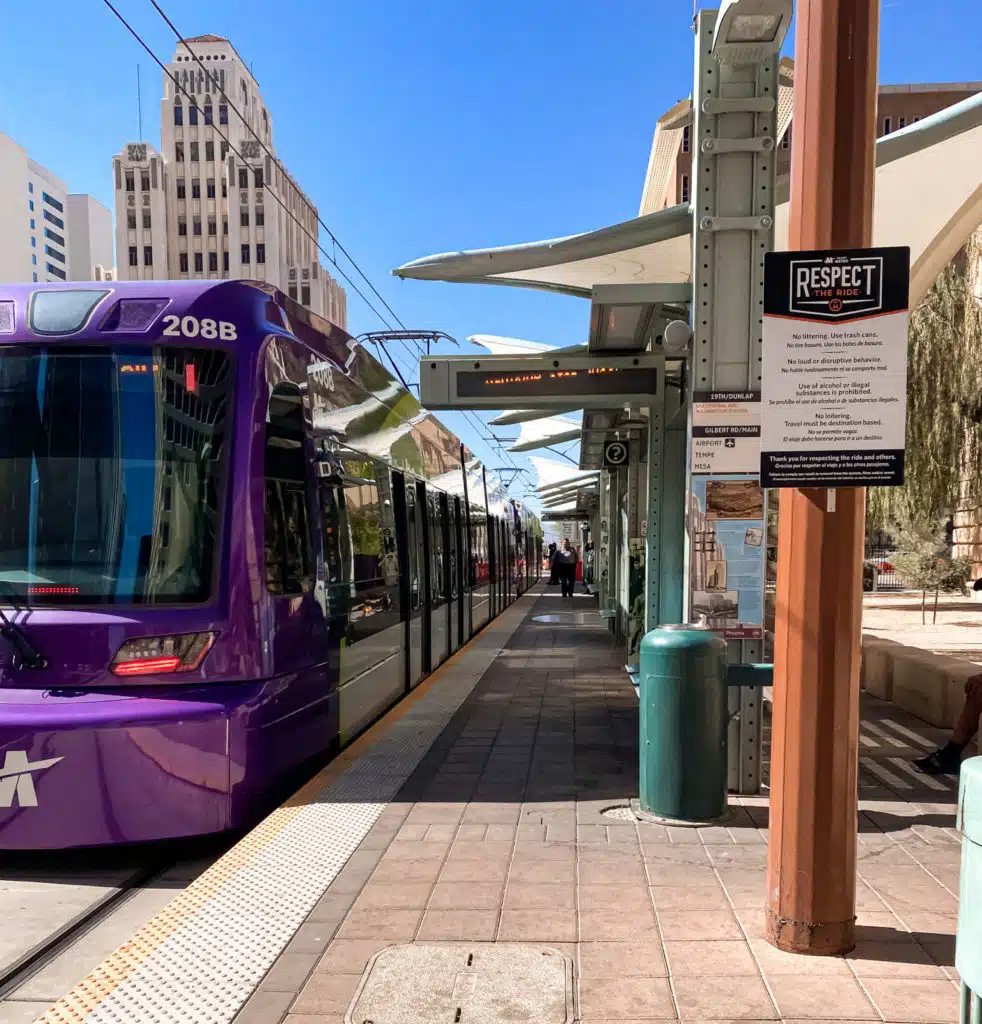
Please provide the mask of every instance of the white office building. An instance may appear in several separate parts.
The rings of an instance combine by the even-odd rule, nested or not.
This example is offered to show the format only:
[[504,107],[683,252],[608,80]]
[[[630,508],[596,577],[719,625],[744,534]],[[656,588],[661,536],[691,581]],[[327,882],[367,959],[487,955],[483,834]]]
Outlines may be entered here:
[[89,195],[70,194],[65,183],[30,157],[24,147],[0,132],[0,282],[42,282],[104,280],[114,277],[112,213]]
[[346,296],[343,288],[326,272],[317,255],[318,222],[316,208],[270,153],[274,153],[271,117],[262,100],[256,80],[227,39],[205,34],[180,44],[163,77],[164,94],[161,106],[162,137],[160,151],[144,143],[128,143],[113,160],[119,278],[137,280],[242,278],[266,281],[339,326],[346,327]]

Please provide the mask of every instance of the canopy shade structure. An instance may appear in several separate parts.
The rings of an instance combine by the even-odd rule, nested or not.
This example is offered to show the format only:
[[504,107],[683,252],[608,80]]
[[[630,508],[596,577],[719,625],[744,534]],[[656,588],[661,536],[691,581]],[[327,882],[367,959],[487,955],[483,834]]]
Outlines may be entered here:
[[554,350],[556,346],[518,339],[482,334],[468,336],[466,340],[472,344],[479,345],[489,350],[493,355],[510,355],[532,353],[538,353]]
[[574,408],[557,410],[551,408],[547,409],[527,410],[511,410],[488,420],[489,425],[498,426],[519,424],[538,419],[552,418],[557,415],[562,415],[577,412]]
[[[982,98],[981,93],[880,139],[876,145],[876,183],[873,244],[877,246],[903,244],[911,246],[911,304],[916,303],[982,220]],[[687,282],[691,274],[691,208],[686,203],[594,231],[553,240],[424,257],[401,266],[393,272],[401,278],[495,284],[535,288],[588,298],[595,286],[619,284],[671,284]],[[779,183],[775,243],[777,250],[786,249],[788,220],[787,181]]]
[[565,442],[577,440],[581,436],[582,424],[574,420],[557,417],[547,417],[523,423],[517,442],[509,447],[510,452],[525,452]]
[[572,482],[581,479],[596,478],[596,472],[588,470],[572,470],[569,464],[537,456],[529,456],[538,477],[536,488],[539,492],[549,487]]

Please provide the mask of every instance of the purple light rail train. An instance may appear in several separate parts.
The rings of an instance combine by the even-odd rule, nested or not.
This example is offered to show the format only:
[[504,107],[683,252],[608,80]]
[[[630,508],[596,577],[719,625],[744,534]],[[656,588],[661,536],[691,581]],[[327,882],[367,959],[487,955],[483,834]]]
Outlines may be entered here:
[[232,280],[0,286],[0,850],[80,847],[192,836],[243,827],[264,810],[277,786],[343,748],[538,578],[542,537],[537,520],[488,478],[456,438],[351,337],[265,284]]

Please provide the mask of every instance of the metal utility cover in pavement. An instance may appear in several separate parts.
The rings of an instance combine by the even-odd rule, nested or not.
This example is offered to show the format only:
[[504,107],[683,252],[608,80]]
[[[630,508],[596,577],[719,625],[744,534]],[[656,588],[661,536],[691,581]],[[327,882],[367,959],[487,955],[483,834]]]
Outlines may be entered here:
[[526,1021],[538,1024],[568,1024],[574,1019],[572,962],[562,952],[543,946],[509,943],[442,943],[438,945],[416,944],[393,946],[379,952],[370,963],[344,1020],[346,1024],[507,1024]]

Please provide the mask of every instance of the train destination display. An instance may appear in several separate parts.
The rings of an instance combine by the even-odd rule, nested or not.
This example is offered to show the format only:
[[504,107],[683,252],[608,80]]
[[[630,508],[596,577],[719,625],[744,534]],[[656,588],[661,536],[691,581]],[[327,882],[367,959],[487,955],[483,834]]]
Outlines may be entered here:
[[460,370],[456,376],[456,391],[459,398],[483,398],[495,395],[505,399],[532,397],[561,397],[589,393],[603,395],[637,394],[656,393],[657,369],[649,367],[615,367],[603,364],[587,368],[577,369],[559,368],[551,370],[508,371]]
[[874,249],[767,253],[765,257],[760,470],[763,488],[830,488],[852,486],[896,486],[903,483],[906,412],[907,347],[910,250],[906,246]]

